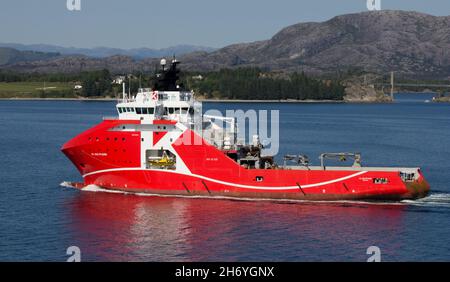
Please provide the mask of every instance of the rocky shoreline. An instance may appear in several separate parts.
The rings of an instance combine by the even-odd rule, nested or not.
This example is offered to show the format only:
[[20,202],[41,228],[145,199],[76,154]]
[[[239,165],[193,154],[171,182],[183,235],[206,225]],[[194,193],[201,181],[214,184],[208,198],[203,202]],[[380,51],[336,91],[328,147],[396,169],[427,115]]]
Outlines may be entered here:
[[390,103],[394,101],[392,97],[387,95],[381,91],[377,91],[373,85],[367,85],[348,82],[346,84],[344,100],[345,102],[354,103]]
[[450,96],[436,96],[438,97],[433,97],[433,100],[431,101],[438,103],[450,103]]

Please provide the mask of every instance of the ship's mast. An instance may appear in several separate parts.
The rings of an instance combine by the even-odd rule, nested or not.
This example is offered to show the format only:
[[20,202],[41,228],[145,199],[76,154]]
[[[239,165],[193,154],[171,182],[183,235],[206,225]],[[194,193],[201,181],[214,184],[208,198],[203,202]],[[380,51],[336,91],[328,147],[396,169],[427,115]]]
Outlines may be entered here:
[[125,82],[122,83],[123,88],[122,86],[123,90],[123,102],[126,102],[127,98],[126,92],[125,89],[126,85],[125,87]]

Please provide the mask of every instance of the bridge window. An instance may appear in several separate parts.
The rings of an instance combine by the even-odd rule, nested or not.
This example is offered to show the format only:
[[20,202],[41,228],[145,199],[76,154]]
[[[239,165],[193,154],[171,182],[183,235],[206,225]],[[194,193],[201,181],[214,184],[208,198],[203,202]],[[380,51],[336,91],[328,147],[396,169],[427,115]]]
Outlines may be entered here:
[[118,107],[118,110],[119,114],[122,113],[122,108],[120,107]]
[[191,94],[189,93],[181,93],[180,96],[180,101],[189,101],[191,98]]
[[148,114],[149,114],[153,115],[154,113],[154,108],[148,108]]
[[174,112],[174,108],[168,108],[168,110],[169,114],[173,114]]
[[136,113],[138,114],[142,114],[142,108],[136,108]]
[[168,94],[164,93],[159,93],[158,96],[158,100],[163,101],[167,100],[168,98]]

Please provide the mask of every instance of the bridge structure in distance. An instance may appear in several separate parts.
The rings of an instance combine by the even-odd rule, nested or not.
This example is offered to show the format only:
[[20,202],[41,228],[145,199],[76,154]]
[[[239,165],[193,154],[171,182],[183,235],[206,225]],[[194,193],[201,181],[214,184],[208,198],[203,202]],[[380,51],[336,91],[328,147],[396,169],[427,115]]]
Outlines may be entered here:
[[[441,94],[448,91],[450,88],[450,84],[440,84],[412,83],[395,83],[395,77],[394,72],[390,72],[390,82],[388,83],[379,82],[371,83],[375,86],[383,87],[382,88],[384,92],[384,87],[390,87],[390,94],[393,99],[393,97],[396,91],[395,90],[396,88],[405,87],[420,87],[434,89],[439,89],[441,90],[436,91]],[[364,83],[367,83],[366,79]]]

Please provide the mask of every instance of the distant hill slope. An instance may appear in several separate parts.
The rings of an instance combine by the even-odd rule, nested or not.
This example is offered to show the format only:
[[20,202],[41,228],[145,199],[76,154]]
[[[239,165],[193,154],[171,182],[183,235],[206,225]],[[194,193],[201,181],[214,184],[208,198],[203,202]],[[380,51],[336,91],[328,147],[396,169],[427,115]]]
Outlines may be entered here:
[[382,73],[393,70],[409,75],[435,75],[446,76],[450,75],[450,16],[444,17],[438,17],[415,12],[395,11],[380,11],[345,15],[336,17],[323,23],[301,23],[287,27],[276,34],[269,40],[245,44],[238,44],[229,46],[212,53],[186,57],[186,63],[190,64],[190,68],[207,69],[253,65],[274,69],[303,70],[307,72],[321,73],[349,69],[358,69]]
[[28,62],[44,60],[47,60],[61,56],[59,53],[47,53],[31,51],[20,51],[10,48],[4,48],[0,47],[0,66],[5,65],[18,63],[23,62]]
[[[397,11],[380,11],[344,15],[335,17],[322,23],[313,22],[296,24],[285,28],[268,40],[242,44],[235,44],[209,53],[200,51],[178,56],[182,62],[184,69],[204,71],[250,66],[256,66],[271,70],[294,71],[303,71],[314,74],[336,73],[337,71],[360,70],[383,74],[392,70],[409,77],[434,78],[448,78],[450,74],[450,16],[438,17],[415,12]],[[127,72],[133,70],[153,70],[156,59],[137,60],[131,57],[116,56],[100,59],[71,57],[13,65],[9,67],[19,71],[38,71],[42,72],[69,71],[78,71],[82,69],[93,69],[107,67],[114,72]]]
[[141,48],[129,49],[109,48],[105,47],[87,48],[64,47],[44,44],[36,44],[30,45],[10,43],[0,43],[0,47],[6,47],[15,49],[21,51],[55,52],[65,55],[83,55],[95,58],[103,58],[117,55],[134,57],[135,59],[152,58],[156,58],[175,55],[179,56],[188,53],[199,51],[211,52],[215,50],[214,48],[208,47],[189,45],[181,45],[160,49]]

